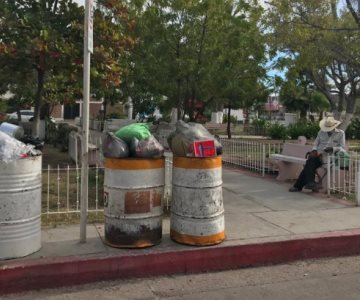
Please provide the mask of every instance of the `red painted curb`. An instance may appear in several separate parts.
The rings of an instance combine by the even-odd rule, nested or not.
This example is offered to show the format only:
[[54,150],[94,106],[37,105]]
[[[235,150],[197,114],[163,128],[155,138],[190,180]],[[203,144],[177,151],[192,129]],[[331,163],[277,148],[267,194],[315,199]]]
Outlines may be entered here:
[[335,256],[354,255],[360,253],[360,230],[322,234],[315,237],[248,245],[226,246],[221,246],[178,251],[120,256],[121,255],[101,257],[97,256],[91,257],[62,257],[41,259],[29,261],[17,261],[0,267],[0,294],[12,293],[36,289],[49,288],[86,283],[103,280],[153,276],[171,274],[181,274],[230,269],[288,262],[296,260]]

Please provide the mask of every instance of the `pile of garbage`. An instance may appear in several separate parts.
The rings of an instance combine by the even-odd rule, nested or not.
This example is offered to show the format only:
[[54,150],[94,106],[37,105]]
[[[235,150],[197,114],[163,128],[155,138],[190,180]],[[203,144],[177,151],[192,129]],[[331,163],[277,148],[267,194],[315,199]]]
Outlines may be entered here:
[[181,120],[176,123],[176,128],[175,132],[169,135],[168,140],[168,144],[173,153],[174,156],[183,157],[213,157],[222,154],[222,146],[220,142],[202,125],[198,123],[186,123]]
[[4,132],[0,130],[0,162],[8,163],[12,161],[24,158],[31,156],[36,156],[41,155],[41,152],[35,149],[35,146],[30,144],[26,144],[15,138],[9,134]]
[[150,132],[150,125],[146,123],[134,123],[119,129],[115,134],[108,132],[103,143],[103,156],[109,158],[124,158],[128,157],[145,158],[159,158],[163,156],[164,152],[164,148]]

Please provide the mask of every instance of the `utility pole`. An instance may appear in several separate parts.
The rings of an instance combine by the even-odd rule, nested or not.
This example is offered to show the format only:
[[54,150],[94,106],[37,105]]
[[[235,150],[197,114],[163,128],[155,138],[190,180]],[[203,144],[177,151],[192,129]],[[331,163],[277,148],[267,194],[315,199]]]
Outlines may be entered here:
[[90,61],[91,53],[93,53],[93,0],[86,0],[85,5],[84,37],[84,56],[83,79],[83,91],[82,124],[82,138],[81,175],[81,191],[80,214],[80,242],[85,244],[86,240],[87,212],[88,208],[88,155],[89,133],[89,109],[90,87]]

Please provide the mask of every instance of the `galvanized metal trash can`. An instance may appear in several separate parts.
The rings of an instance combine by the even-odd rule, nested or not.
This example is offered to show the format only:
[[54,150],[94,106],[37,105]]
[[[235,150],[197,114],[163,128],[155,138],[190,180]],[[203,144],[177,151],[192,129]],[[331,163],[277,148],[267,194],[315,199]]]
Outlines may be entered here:
[[0,162],[0,259],[9,259],[23,257],[31,254],[37,251],[41,248],[41,198],[42,182],[41,178],[42,156],[36,156],[16,160],[8,163]]
[[220,243],[225,239],[224,222],[224,212],[222,192],[222,156],[207,158],[196,158],[174,157],[173,162],[173,177],[170,226],[170,237],[175,241],[184,244],[201,246],[212,245]]
[[137,159],[131,158],[117,159],[105,158],[104,196],[105,234],[105,241],[109,246],[123,248],[140,248],[152,246],[161,242],[162,236],[162,218],[163,212],[164,180],[164,175],[165,159]]

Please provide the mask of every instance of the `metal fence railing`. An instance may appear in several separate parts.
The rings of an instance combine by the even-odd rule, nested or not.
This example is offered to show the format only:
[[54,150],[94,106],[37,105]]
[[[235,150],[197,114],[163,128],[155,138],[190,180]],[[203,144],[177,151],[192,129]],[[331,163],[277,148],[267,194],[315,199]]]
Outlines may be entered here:
[[[48,216],[56,214],[73,214],[80,213],[81,171],[81,167],[68,165],[67,167],[51,167],[50,164],[47,168],[42,170],[42,214]],[[93,167],[89,167],[89,172],[88,212],[93,213],[103,212],[104,178],[104,167],[97,165]],[[165,177],[164,200],[164,207],[169,208],[170,204],[172,184],[172,152],[165,152]]]
[[[270,143],[267,141],[255,141],[243,139],[234,139],[220,138],[223,148],[223,163],[229,165],[238,167],[256,172],[263,175],[268,174],[277,174],[277,166],[269,158],[270,154],[281,153],[283,143],[279,142],[275,143]],[[340,154],[329,156],[331,162],[327,164],[325,168],[327,173],[322,182],[323,187],[327,190],[328,195],[333,194],[346,197],[360,205],[360,155],[350,147],[349,156],[344,156]]]
[[[47,168],[42,170],[42,213],[48,216],[54,214],[67,214],[80,213],[80,202],[81,180],[81,168],[77,166],[57,167],[54,168],[49,165]],[[89,189],[88,212],[101,212],[103,209],[103,188],[104,168],[96,166],[89,168]]]
[[349,199],[354,201],[358,205],[360,205],[360,155],[355,152],[350,152],[349,156],[345,156],[340,153],[334,155],[328,156],[326,166],[326,174],[327,172],[326,181],[322,184],[326,186],[328,195],[333,194],[339,194],[344,196]]
[[[77,165],[73,166],[61,167],[53,167],[49,166],[43,170],[42,176],[43,180],[42,193],[42,214],[49,216],[55,214],[67,214],[80,213],[81,168]],[[223,164],[241,168],[262,174],[277,174],[277,167],[269,158],[270,154],[277,153],[281,153],[282,147],[282,143],[278,142],[272,143],[268,141],[256,141],[241,139],[234,139],[220,138],[223,148]],[[327,188],[328,194],[339,194],[351,199],[360,205],[360,156],[357,152],[350,151],[350,156],[345,157],[340,155],[329,157],[333,163],[328,163],[326,168],[327,174],[324,178],[322,183]],[[89,190],[88,211],[97,213],[103,211],[103,201],[104,167],[97,165],[93,167],[89,167]],[[165,174],[164,207],[168,209],[170,207],[172,184],[172,152],[165,152]]]
[[282,143],[271,143],[264,141],[256,141],[241,139],[234,139],[220,138],[220,141],[223,146],[223,163],[244,168],[253,171],[260,173],[264,176],[267,173],[275,173],[277,170],[276,166],[271,162],[269,158],[270,154],[280,153],[282,148]]

